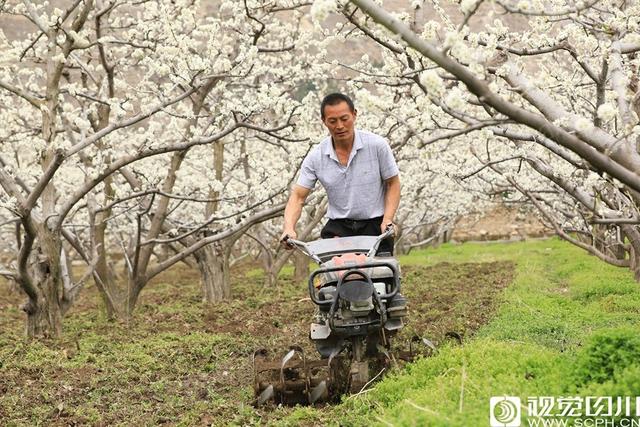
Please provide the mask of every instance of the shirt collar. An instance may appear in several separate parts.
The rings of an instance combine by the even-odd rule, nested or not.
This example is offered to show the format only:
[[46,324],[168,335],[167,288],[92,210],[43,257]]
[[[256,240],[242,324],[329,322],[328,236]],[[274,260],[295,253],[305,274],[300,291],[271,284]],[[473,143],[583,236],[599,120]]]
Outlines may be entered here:
[[[322,141],[321,146],[321,151],[323,155],[326,155],[337,162],[339,162],[337,156],[333,147],[331,136],[328,136]],[[364,143],[361,136],[359,131],[356,129],[354,129],[354,144],[351,151],[347,166],[350,164],[356,152],[364,147]]]

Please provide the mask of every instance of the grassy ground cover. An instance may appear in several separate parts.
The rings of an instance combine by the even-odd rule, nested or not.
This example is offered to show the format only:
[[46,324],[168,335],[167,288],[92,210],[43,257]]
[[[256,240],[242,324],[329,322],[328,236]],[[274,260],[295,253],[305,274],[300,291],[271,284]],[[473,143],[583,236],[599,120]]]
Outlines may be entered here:
[[[86,289],[66,320],[63,336],[58,340],[28,342],[22,339],[23,315],[18,308],[23,299],[18,292],[10,292],[4,283],[0,287],[0,424],[27,426],[36,425],[202,425],[316,424],[340,423],[343,405],[304,410],[273,407],[254,409],[250,404],[253,397],[251,356],[256,348],[267,348],[282,356],[290,344],[302,345],[311,357],[316,353],[308,341],[308,332],[314,306],[308,301],[306,284],[292,282],[290,269],[285,270],[278,287],[266,287],[260,269],[235,270],[233,280],[233,299],[214,307],[206,307],[201,304],[197,273],[182,267],[165,273],[146,289],[131,322],[108,322],[101,313],[99,299],[93,287]],[[413,334],[425,335],[437,342],[443,342],[446,332],[453,331],[471,337],[495,312],[501,292],[513,279],[513,264],[509,262],[459,263],[434,263],[425,266],[422,260],[404,268],[405,294],[411,299],[411,321],[397,338],[397,344],[408,341]]]
[[[421,360],[403,371],[388,377],[367,394],[346,400],[334,415],[336,425],[452,426],[489,426],[489,397],[504,395],[524,398],[531,396],[634,396],[640,395],[640,288],[628,271],[611,267],[565,243],[553,240],[507,244],[484,244],[446,245],[434,251],[418,252],[404,258],[404,265],[449,263],[484,262],[509,259],[516,264],[516,276],[513,284],[506,289],[497,316],[478,331],[476,337],[461,346],[444,346],[437,356]],[[317,413],[309,409],[301,409],[292,425],[307,417],[304,422],[312,422]]]
[[[640,343],[636,333],[640,316],[640,291],[628,272],[610,267],[562,242],[551,240],[519,243],[446,245],[435,250],[416,251],[402,258],[405,294],[410,298],[411,318],[400,339],[419,333],[441,344],[438,354],[393,372],[362,395],[346,397],[341,404],[322,407],[253,409],[250,404],[253,395],[250,356],[256,348],[284,349],[291,344],[301,344],[312,353],[307,337],[312,310],[303,284],[293,283],[287,270],[278,288],[267,288],[258,269],[234,272],[234,299],[211,309],[200,304],[200,292],[196,273],[181,267],[161,276],[144,292],[134,318],[128,323],[106,321],[100,311],[98,295],[88,288],[65,322],[64,337],[55,341],[26,342],[22,337],[21,297],[0,287],[0,425],[345,425],[403,425],[488,426],[490,396],[640,395]],[[464,336],[464,345],[447,344],[443,336],[451,330]]]

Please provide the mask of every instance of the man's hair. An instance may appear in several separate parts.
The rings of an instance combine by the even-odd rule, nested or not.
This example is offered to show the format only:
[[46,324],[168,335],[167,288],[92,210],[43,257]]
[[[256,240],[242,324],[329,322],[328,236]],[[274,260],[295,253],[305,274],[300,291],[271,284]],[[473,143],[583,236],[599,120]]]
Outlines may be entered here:
[[337,93],[332,93],[324,97],[322,101],[320,111],[321,115],[321,119],[324,120],[325,115],[324,114],[325,107],[328,105],[332,106],[338,104],[342,102],[346,102],[351,112],[355,112],[355,107],[353,102],[351,98],[344,94],[336,92]]

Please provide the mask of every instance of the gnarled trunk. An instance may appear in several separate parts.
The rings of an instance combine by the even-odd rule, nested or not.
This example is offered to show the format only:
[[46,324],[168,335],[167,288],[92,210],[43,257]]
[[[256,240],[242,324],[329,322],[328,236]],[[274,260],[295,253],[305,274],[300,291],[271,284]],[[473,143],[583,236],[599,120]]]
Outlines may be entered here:
[[200,273],[203,292],[203,302],[214,304],[231,297],[231,288],[228,259],[225,248],[221,243],[214,243],[206,246],[194,253]]
[[64,315],[63,303],[64,289],[60,266],[60,245],[51,236],[47,235],[36,250],[32,254],[30,261],[30,277],[32,278],[35,292],[22,307],[27,315],[26,324],[26,334],[29,338],[44,337],[59,337],[62,331],[62,319]]
[[56,286],[54,282],[53,278],[49,278],[44,284],[38,284],[38,297],[36,302],[30,300],[22,306],[27,315],[25,333],[28,338],[47,337],[57,337],[61,335],[62,331],[62,323],[63,313],[57,298]]

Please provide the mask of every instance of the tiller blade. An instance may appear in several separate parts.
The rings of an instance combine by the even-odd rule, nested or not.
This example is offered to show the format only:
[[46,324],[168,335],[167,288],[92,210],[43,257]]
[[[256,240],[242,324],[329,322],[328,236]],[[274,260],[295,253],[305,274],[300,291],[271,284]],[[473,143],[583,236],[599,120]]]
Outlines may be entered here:
[[316,404],[336,400],[344,392],[347,377],[344,373],[344,358],[340,356],[317,360],[307,360],[302,348],[298,346],[292,346],[287,354],[280,360],[269,359],[267,351],[263,349],[255,351],[253,359],[254,371],[254,389],[255,395],[254,406],[260,406],[270,404],[294,405],[299,404]]

